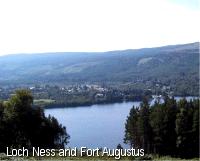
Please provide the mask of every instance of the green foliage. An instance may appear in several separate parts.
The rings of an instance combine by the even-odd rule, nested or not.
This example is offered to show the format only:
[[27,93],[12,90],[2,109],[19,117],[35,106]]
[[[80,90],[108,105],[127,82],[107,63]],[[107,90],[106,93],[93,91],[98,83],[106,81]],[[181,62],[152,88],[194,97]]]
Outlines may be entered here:
[[4,104],[0,103],[0,151],[5,151],[7,147],[17,148],[24,147],[29,148],[33,147],[49,148],[64,147],[68,140],[69,136],[66,132],[66,128],[59,124],[56,118],[49,116],[48,118],[44,116],[44,111],[39,108],[33,108],[32,103],[33,105],[33,98],[30,92],[26,90],[19,90]]
[[150,151],[151,141],[150,143],[151,137],[151,131],[149,119],[150,113],[149,105],[146,99],[145,101],[144,99],[143,103],[141,103],[140,109],[138,115],[139,116],[138,119],[138,123],[137,125],[139,130],[140,142],[140,148],[141,146],[143,147],[145,151],[149,153]]
[[125,127],[126,127],[125,132],[125,140],[124,138],[125,143],[129,143],[132,146],[138,148],[143,147],[145,151],[150,152],[151,148],[151,142],[150,142],[152,135],[151,137],[152,132],[150,126],[149,118],[150,110],[147,101],[144,101],[141,105],[140,109],[138,108],[133,107],[130,112],[130,114],[127,120]]
[[151,119],[150,123],[153,131],[153,141],[152,139],[154,146],[154,152],[160,154],[164,155],[168,155],[173,154],[176,150],[175,145],[176,140],[175,123],[177,110],[175,101],[172,97],[172,99],[166,98],[165,103],[163,104],[155,104],[152,108]]
[[125,142],[130,144],[133,147],[144,148],[146,153],[152,153],[162,155],[169,155],[178,157],[187,158],[198,157],[198,153],[199,149],[198,145],[199,139],[199,99],[188,101],[185,99],[183,99],[178,102],[175,101],[174,98],[169,99],[167,96],[163,104],[157,103],[151,107],[146,103],[143,103],[140,108],[132,108],[126,122],[125,137]]

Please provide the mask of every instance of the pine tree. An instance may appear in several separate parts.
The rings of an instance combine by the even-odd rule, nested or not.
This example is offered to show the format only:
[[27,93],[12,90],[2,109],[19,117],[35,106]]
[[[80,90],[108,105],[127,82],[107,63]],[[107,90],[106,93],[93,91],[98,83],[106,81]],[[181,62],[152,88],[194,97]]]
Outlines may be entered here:
[[164,103],[160,103],[156,102],[153,106],[149,107],[147,101],[142,103],[140,108],[132,108],[126,122],[125,141],[135,148],[144,148],[146,153],[152,153],[162,155],[168,155],[176,157],[188,158],[197,157],[199,156],[199,100],[193,100],[189,102],[185,99],[176,102],[174,98],[165,98]]
[[137,125],[138,117],[138,108],[137,108],[133,106],[130,111],[130,113],[126,121],[125,128],[125,135],[124,142],[130,144],[132,148],[133,147],[139,148],[141,146],[140,143],[139,136],[140,138]]
[[152,133],[149,119],[150,115],[150,110],[149,105],[147,100],[144,100],[141,104],[141,106],[139,112],[138,120],[137,124],[140,138],[141,145],[141,149],[142,148],[144,149],[146,153],[150,153],[151,151],[151,145]]

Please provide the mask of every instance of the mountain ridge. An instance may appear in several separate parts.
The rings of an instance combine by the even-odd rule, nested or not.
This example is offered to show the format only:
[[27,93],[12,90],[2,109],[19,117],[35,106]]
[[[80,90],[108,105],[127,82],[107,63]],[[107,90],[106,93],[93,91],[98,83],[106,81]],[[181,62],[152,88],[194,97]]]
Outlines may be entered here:
[[184,80],[196,85],[198,84],[199,76],[199,41],[194,43],[175,45],[171,45],[153,48],[131,49],[114,51],[102,52],[61,52],[41,54],[29,54],[1,56],[0,59],[0,84],[4,85],[7,84],[33,84],[42,83],[46,84],[51,83],[73,83],[96,82],[122,82],[149,81],[159,80],[166,84],[179,80]]
[[154,47],[150,47],[138,48],[130,49],[132,48],[127,49],[115,50],[101,51],[97,52],[99,51],[92,51],[88,52],[86,51],[82,52],[78,51],[80,52],[73,51],[63,52],[65,51],[57,52],[45,52],[29,53],[18,53],[12,54],[0,55],[0,59],[2,57],[15,56],[19,56],[34,55],[49,54],[55,54],[55,53],[59,54],[70,53],[74,54],[79,53],[84,53],[82,54],[87,53],[102,53],[117,52],[129,51],[132,50],[132,51],[134,50],[138,50],[153,49],[165,48],[172,47],[182,46],[191,45],[195,45],[199,46],[199,44],[200,42],[194,42],[190,43],[179,44],[169,45],[165,45]]

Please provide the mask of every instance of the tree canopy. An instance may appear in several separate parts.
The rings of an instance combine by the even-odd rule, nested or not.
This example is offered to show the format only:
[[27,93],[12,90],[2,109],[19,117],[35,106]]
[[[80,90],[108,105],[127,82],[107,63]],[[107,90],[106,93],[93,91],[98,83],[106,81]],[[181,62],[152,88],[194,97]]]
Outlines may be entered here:
[[133,147],[138,148],[143,148],[145,151],[145,153],[152,153],[162,155],[169,155],[177,157],[189,158],[194,157],[198,157],[199,155],[199,99],[187,101],[185,98],[177,102],[174,98],[166,98],[163,103],[156,103],[151,107],[146,103],[142,103],[140,108],[132,108],[126,122],[125,129],[125,137],[124,141],[129,144]]
[[69,137],[66,131],[66,128],[61,125],[57,120],[57,119],[51,116],[45,117],[43,109],[37,107],[33,107],[33,98],[30,91],[24,90],[18,90],[8,101],[0,104],[0,151],[5,151],[7,147],[18,148],[23,147],[30,148],[34,147],[49,148],[57,148],[64,147],[64,145],[68,143]]

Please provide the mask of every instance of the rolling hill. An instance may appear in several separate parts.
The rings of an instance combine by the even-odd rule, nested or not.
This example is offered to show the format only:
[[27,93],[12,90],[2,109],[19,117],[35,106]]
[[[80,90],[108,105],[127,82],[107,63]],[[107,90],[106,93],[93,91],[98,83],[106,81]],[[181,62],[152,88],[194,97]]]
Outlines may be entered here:
[[79,52],[46,53],[38,54],[21,54],[2,56],[0,58],[0,85],[17,84],[25,84],[48,83],[71,83],[94,82],[110,82],[115,83],[141,81],[157,80],[167,84],[171,83],[184,82],[190,83],[192,85],[197,87],[199,80],[199,42],[194,43],[177,45],[171,45],[162,47],[152,48],[134,49],[118,51],[100,52],[93,53]]

